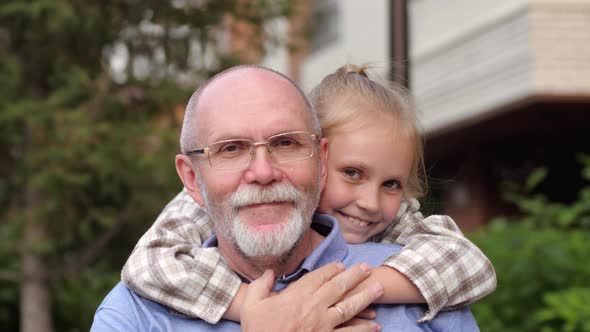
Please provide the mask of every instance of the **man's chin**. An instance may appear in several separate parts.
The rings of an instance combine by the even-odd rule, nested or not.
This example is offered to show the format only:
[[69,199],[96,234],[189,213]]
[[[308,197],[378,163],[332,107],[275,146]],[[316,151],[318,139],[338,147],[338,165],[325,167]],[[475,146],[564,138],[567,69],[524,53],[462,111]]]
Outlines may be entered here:
[[280,242],[266,238],[258,238],[257,241],[250,238],[248,242],[238,242],[238,248],[246,257],[255,258],[264,258],[270,260],[279,260],[288,255],[293,249],[297,241],[291,241],[290,243]]
[[239,217],[250,230],[265,232],[269,231],[271,232],[281,228],[283,224],[287,223],[294,212],[294,207],[292,203],[265,203],[263,204],[259,204],[246,206],[239,208],[238,213]]
[[297,220],[290,220],[286,217],[284,222],[264,223],[254,223],[254,226],[247,220],[243,220],[238,217],[234,226],[234,236],[239,249],[248,257],[280,257],[290,252],[297,242],[300,236],[300,228],[292,224],[300,221]]
[[262,237],[265,236],[271,236],[280,232],[284,229],[286,222],[274,222],[276,223],[262,224],[257,223],[253,225],[247,223],[249,233]]

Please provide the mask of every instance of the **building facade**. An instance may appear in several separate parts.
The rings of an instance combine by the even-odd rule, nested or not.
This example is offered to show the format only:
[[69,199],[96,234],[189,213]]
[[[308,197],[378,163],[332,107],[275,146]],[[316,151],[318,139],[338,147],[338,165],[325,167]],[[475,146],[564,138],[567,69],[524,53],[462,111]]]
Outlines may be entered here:
[[577,154],[590,152],[590,0],[436,0],[344,1],[308,0],[305,6],[306,13],[303,26],[313,27],[309,46],[292,61],[293,55],[285,52],[283,62],[274,60],[273,66],[290,73],[309,89],[324,76],[346,62],[376,64],[385,78],[400,64],[393,51],[399,42],[392,20],[400,16],[394,9],[402,2],[406,7],[408,25],[407,44],[407,62],[400,63],[409,67],[409,86],[417,102],[420,121],[426,143],[426,158],[431,196],[424,201],[431,211],[449,214],[466,230],[475,229],[495,216],[516,212],[502,198],[502,185],[508,181],[523,182],[536,167],[547,166],[549,174],[538,190],[553,200],[567,202],[575,199],[582,182]]

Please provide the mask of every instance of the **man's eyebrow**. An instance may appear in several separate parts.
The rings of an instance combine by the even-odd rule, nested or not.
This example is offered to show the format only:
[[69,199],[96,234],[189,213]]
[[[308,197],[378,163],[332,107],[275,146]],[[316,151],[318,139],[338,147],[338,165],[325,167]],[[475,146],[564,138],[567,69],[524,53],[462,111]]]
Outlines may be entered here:
[[248,137],[241,136],[235,135],[223,135],[216,137],[217,138],[211,140],[209,144],[215,143],[216,142],[229,140],[244,139],[251,139]]
[[220,130],[219,131],[206,133],[208,137],[205,142],[205,146],[216,142],[229,140],[242,139],[251,139],[250,137],[228,132],[224,132]]
[[[229,140],[240,139],[245,139],[255,141],[252,137],[242,136],[230,134],[224,134],[217,136],[213,135],[214,139],[211,139],[209,143],[207,144],[211,144],[216,142]],[[294,129],[290,128],[292,129],[285,129],[272,131],[272,132],[264,137],[264,139],[268,139],[270,137],[285,133],[295,132],[302,131],[308,131],[305,129]]]

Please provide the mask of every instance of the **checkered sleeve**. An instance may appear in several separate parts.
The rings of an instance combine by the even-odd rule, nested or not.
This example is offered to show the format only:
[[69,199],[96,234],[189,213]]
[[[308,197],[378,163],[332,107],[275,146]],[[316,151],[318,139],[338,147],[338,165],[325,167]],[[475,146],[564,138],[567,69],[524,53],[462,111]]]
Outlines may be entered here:
[[496,276],[494,268],[489,260],[478,247],[468,240],[449,216],[433,215],[426,218],[419,212],[420,205],[416,199],[408,199],[402,203],[395,222],[385,231],[379,241],[386,243],[394,243],[404,245],[400,253],[389,257],[383,264],[394,268],[402,273],[416,285],[426,299],[429,309],[420,321],[428,321],[435,317],[440,311],[468,304],[477,300],[494,291],[496,287]]
[[152,226],[141,238],[124,266],[121,276],[124,283],[138,294],[167,306],[183,314],[193,317],[198,317],[210,323],[216,323],[231,304],[240,286],[240,279],[224,262],[217,248],[201,248],[202,242],[211,236],[213,230],[208,215],[193,200],[184,189],[165,208]]

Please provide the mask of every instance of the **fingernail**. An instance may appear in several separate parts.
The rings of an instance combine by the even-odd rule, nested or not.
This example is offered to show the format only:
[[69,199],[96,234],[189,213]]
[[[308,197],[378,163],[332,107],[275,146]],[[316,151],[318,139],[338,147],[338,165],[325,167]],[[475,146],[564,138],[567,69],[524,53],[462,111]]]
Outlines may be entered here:
[[373,323],[370,323],[372,331],[378,332],[381,331],[381,326],[379,324],[375,323],[371,322]]
[[371,267],[366,263],[361,263],[360,266],[361,270],[365,272],[369,272],[371,269]]
[[263,273],[258,279],[263,279],[261,280],[273,278],[274,280],[273,271],[271,270],[266,269]]
[[384,290],[383,286],[379,283],[376,283],[372,285],[371,288],[375,293],[378,296],[382,295],[384,291]]

